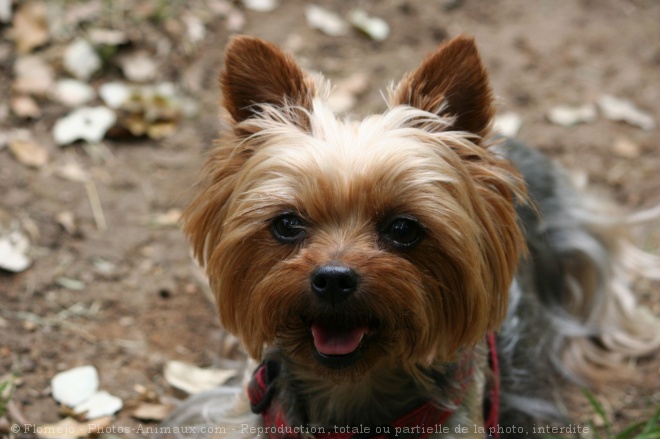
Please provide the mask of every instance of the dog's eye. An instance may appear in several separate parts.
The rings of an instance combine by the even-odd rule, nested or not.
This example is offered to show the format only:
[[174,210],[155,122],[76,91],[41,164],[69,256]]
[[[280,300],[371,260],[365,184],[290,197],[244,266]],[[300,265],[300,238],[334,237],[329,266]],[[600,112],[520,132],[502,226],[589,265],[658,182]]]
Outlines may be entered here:
[[271,225],[271,231],[274,237],[279,241],[285,243],[292,243],[296,242],[304,237],[306,233],[305,224],[301,218],[294,214],[285,214],[275,218]]
[[403,249],[412,247],[419,242],[423,235],[423,230],[420,224],[415,219],[404,217],[397,217],[387,223],[381,232],[381,235],[389,242],[397,248]]

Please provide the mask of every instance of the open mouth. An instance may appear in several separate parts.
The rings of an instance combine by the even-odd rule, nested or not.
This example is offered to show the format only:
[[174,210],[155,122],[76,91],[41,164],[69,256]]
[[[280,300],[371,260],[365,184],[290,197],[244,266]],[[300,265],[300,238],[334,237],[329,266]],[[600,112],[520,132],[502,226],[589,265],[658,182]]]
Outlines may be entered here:
[[314,346],[317,352],[317,356],[320,362],[328,367],[335,368],[343,368],[349,366],[358,360],[363,342],[368,333],[368,326],[358,326],[351,328],[336,328],[317,323],[311,324],[311,330]]

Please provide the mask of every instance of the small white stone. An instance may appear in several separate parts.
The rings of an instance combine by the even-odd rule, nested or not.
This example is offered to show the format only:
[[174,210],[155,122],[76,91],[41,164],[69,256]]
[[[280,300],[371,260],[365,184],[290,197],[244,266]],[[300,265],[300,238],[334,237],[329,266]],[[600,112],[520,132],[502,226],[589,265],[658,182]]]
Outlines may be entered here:
[[96,143],[102,140],[107,130],[115,124],[116,118],[115,112],[106,107],[98,106],[100,107],[83,107],[58,120],[55,124],[53,131],[55,141],[60,145],[65,145],[73,142],[77,140],[84,140],[92,143]]
[[70,79],[62,79],[56,82],[52,97],[57,101],[69,107],[77,107],[86,104],[95,98],[95,90],[89,85],[81,81]]
[[652,116],[640,110],[631,102],[627,100],[618,98],[608,95],[602,95],[598,101],[598,105],[605,118],[614,121],[622,121],[649,131],[655,128],[656,123]]
[[268,12],[272,11],[277,8],[278,5],[276,0],[243,0],[245,7],[252,10],[260,12]]
[[305,14],[308,25],[323,32],[327,35],[332,36],[342,36],[347,34],[349,30],[348,24],[339,16],[332,12],[318,6],[310,4],[305,7]]
[[106,391],[97,391],[84,401],[74,406],[73,410],[75,414],[83,415],[85,419],[95,419],[112,415],[118,411],[123,407],[123,401],[119,398],[110,394]]
[[387,22],[381,18],[370,16],[363,10],[359,9],[355,9],[349,13],[349,20],[351,24],[375,41],[383,41],[389,36],[390,28]]
[[97,391],[99,383],[97,370],[91,365],[77,367],[60,373],[53,377],[51,381],[52,393],[54,399],[62,404],[73,407],[81,403],[86,400]]
[[493,129],[498,132],[505,136],[510,137],[515,137],[518,133],[521,127],[522,123],[522,119],[518,114],[511,112],[507,112],[496,116],[493,123]]
[[78,39],[69,45],[65,51],[63,61],[65,69],[79,79],[87,81],[101,66],[101,59],[88,41],[82,39]]
[[574,125],[582,123],[590,123],[596,120],[597,114],[595,106],[589,103],[578,107],[562,106],[558,106],[551,109],[548,113],[548,120],[554,124],[566,127],[574,126]]
[[101,98],[108,107],[115,109],[119,108],[128,100],[132,93],[132,89],[124,83],[118,82],[110,82],[102,85],[99,89],[99,94]]

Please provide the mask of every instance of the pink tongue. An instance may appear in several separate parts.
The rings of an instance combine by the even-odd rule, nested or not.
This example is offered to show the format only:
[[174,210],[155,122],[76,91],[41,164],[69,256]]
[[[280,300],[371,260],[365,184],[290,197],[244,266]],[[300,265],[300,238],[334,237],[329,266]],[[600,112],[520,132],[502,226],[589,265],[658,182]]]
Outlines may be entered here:
[[328,355],[346,355],[352,353],[358,348],[363,337],[367,331],[367,327],[361,327],[350,330],[342,331],[334,331],[324,328],[317,324],[313,324],[311,328],[315,347],[321,354]]

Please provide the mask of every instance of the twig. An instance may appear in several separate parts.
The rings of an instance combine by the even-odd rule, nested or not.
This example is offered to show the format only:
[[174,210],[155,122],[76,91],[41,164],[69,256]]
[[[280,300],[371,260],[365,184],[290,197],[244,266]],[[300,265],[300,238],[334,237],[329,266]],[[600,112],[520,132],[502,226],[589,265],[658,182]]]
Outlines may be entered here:
[[13,401],[9,401],[7,405],[7,411],[11,419],[13,419],[17,424],[26,425],[30,425],[30,424],[23,415],[19,409]]
[[93,215],[98,229],[100,231],[107,231],[107,225],[102,207],[97,189],[95,184],[92,180],[88,180],[90,181],[85,182],[85,186],[92,210]]

